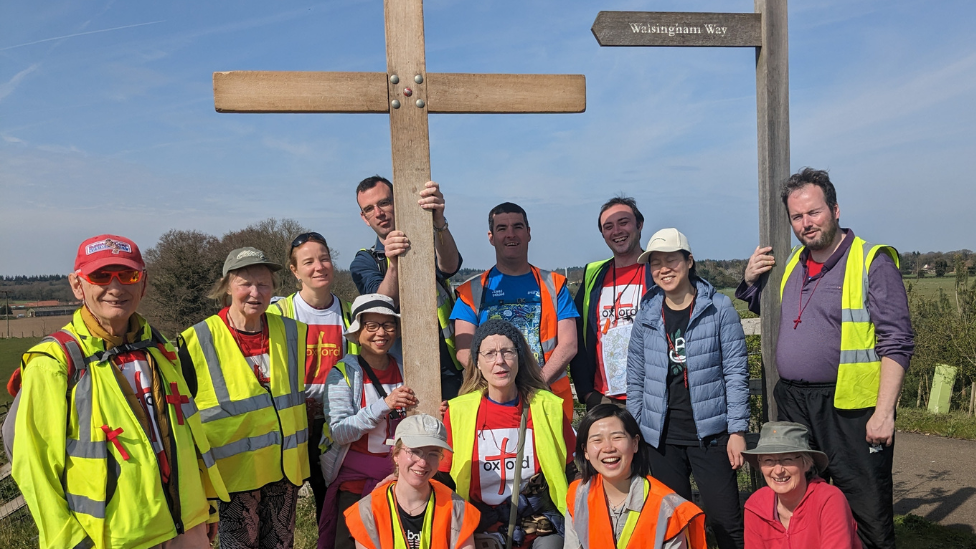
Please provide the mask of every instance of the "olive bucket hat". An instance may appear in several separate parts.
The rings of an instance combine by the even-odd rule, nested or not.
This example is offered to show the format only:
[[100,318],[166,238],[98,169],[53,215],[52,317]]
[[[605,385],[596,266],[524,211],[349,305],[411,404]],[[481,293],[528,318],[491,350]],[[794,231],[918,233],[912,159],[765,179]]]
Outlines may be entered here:
[[768,455],[798,453],[805,453],[811,456],[813,460],[818,473],[824,471],[828,465],[828,457],[824,452],[810,449],[809,440],[809,433],[807,428],[801,424],[789,422],[768,422],[762,426],[759,441],[755,449],[741,452],[745,458],[757,471],[759,467],[758,459],[762,455]]

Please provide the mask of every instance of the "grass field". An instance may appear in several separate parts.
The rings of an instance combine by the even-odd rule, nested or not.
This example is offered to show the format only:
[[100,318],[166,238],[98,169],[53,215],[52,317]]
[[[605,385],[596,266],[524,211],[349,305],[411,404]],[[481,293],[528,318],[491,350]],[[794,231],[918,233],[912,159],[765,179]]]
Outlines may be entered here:
[[0,383],[3,387],[0,390],[0,405],[6,404],[13,400],[6,390],[6,384],[12,372],[19,367],[22,355],[35,344],[40,341],[40,337],[34,338],[22,338],[0,339]]

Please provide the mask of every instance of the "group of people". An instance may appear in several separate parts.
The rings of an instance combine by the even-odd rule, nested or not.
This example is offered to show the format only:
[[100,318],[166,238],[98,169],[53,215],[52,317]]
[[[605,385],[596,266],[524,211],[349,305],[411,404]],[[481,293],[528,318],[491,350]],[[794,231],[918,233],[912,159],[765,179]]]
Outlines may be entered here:
[[[134,241],[104,234],[81,243],[69,282],[82,306],[67,326],[28,351],[11,383],[13,428],[4,431],[14,475],[37,522],[41,547],[208,547],[218,534],[222,548],[292,547],[299,489],[307,479],[315,498],[321,548],[462,548],[516,545],[546,548],[705,548],[707,525],[719,547],[894,547],[891,475],[895,404],[914,346],[894,248],[867,243],[839,225],[839,206],[827,173],[807,168],[784,183],[782,199],[800,245],[789,255],[781,288],[782,324],[776,351],[781,380],[774,391],[780,421],[764,424],[757,448],[745,448],[750,416],[746,339],[731,300],[698,275],[688,238],[676,228],[661,229],[640,247],[644,218],[633,198],[613,197],[599,211],[598,227],[613,257],[588,264],[574,300],[564,276],[537,268],[527,261],[531,231],[525,209],[507,201],[488,212],[488,239],[496,253],[496,265],[452,290],[449,280],[463,262],[449,228],[439,184],[427,182],[417,204],[433,214],[442,416],[407,415],[419,400],[404,380],[399,344],[398,258],[410,249],[410,238],[395,227],[392,183],[378,176],[364,179],[355,190],[361,217],[378,235],[375,244],[358,252],[349,269],[361,295],[348,304],[333,293],[334,267],[327,240],[316,231],[295,236],[286,265],[299,289],[285,298],[272,297],[282,267],[251,246],[231,251],[210,295],[224,308],[183,332],[172,344],[136,312],[147,285],[146,266]],[[736,294],[758,312],[759,290],[776,260],[768,247],[755,249]],[[746,461],[763,473],[767,485],[740,505],[736,471]],[[574,399],[570,377],[587,415],[573,428]],[[692,504],[692,476],[703,507]]]

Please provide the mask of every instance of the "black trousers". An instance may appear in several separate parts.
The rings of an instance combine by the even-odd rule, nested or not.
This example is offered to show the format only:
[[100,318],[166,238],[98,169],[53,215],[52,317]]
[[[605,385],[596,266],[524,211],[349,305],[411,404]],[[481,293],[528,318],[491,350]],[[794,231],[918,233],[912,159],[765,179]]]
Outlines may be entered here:
[[707,523],[712,528],[720,549],[742,549],[744,545],[743,534],[743,522],[736,473],[729,462],[726,445],[713,440],[703,446],[691,446],[669,445],[662,441],[657,449],[650,445],[651,474],[685,499],[692,501],[692,492],[689,475],[693,474],[701,497]]
[[312,490],[316,506],[316,517],[321,516],[322,510],[327,489],[322,472],[320,462],[320,455],[319,442],[321,438],[324,425],[324,419],[319,418],[312,421],[309,427],[308,450],[310,473],[308,481]]
[[895,549],[895,537],[893,519],[893,503],[892,470],[894,445],[873,454],[866,440],[866,425],[875,409],[841,410],[834,407],[835,384],[809,383],[780,380],[773,391],[778,408],[778,420],[804,424],[810,431],[810,446],[827,454],[829,462],[828,470],[820,475],[834,483],[846,496],[857,524],[858,533],[865,549]]

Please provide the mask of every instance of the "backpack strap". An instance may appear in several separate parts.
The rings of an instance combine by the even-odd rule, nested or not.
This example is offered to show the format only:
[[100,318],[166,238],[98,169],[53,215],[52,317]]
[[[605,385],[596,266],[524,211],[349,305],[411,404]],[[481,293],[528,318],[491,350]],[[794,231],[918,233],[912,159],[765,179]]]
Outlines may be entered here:
[[365,250],[370,254],[377,266],[381,275],[385,277],[388,267],[388,259],[385,255],[377,251],[375,245]]
[[70,331],[63,329],[46,336],[45,340],[49,339],[58,343],[64,352],[66,359],[68,386],[68,391],[70,392],[87,370],[90,359],[86,359],[76,338]]

